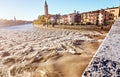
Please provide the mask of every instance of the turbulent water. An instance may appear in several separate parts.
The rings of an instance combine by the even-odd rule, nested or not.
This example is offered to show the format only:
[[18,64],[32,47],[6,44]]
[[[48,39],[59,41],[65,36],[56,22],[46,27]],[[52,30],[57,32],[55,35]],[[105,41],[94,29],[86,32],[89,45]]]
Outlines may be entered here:
[[[91,55],[92,53],[93,52],[88,52],[89,51],[86,45],[90,45],[90,46],[97,42],[99,42],[100,41],[93,38],[91,37],[94,36],[101,36],[103,35],[99,32],[93,31],[75,31],[69,30],[49,29],[40,29],[34,28],[32,24],[26,24],[28,25],[24,25],[5,27],[0,27],[0,77],[80,77],[80,72],[81,67],[78,65],[83,64],[84,66],[84,63],[79,63],[80,59],[81,60],[79,55],[84,54],[86,55],[83,56],[87,56],[86,53],[87,54]],[[89,55],[88,58],[91,57]],[[85,51],[87,52],[83,52],[84,51]]]

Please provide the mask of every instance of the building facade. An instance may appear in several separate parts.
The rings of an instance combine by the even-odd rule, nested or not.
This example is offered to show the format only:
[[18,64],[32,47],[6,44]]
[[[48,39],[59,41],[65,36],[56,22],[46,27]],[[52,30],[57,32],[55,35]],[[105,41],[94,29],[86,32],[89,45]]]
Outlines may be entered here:
[[60,14],[58,15],[59,14],[54,15],[50,15],[48,12],[48,6],[47,1],[45,1],[44,8],[44,14],[46,18],[46,23],[51,22],[49,23],[62,24],[81,24],[96,25],[100,25],[113,24],[115,22],[119,15],[119,12],[120,8],[118,7],[116,7],[104,9],[94,11],[84,12],[82,13],[76,12],[76,10],[72,13],[71,14],[61,15]]
[[96,24],[98,20],[99,10],[95,11],[93,11],[82,13],[81,14],[81,23],[86,24]]
[[81,13],[81,23],[84,24],[89,24],[87,23],[92,24],[100,24],[98,25],[107,24],[113,24],[115,22],[119,15],[119,7],[114,7],[112,8],[102,9],[100,10],[87,12]]
[[99,19],[99,24],[102,25],[112,24],[115,20],[114,19],[114,14],[111,13],[106,11],[103,9],[102,10],[101,9],[99,13],[99,17],[98,21]]
[[60,18],[60,24],[68,24],[68,15],[62,15]]
[[[112,22],[116,21],[116,20],[119,16],[119,7],[114,7],[112,8],[108,8],[104,10],[110,13],[109,15],[111,23]],[[114,18],[113,19],[113,17],[114,17]]]
[[79,24],[81,19],[79,18],[81,18],[79,12],[75,12],[77,11],[75,9],[74,13],[68,14],[67,18],[68,22],[68,24]]

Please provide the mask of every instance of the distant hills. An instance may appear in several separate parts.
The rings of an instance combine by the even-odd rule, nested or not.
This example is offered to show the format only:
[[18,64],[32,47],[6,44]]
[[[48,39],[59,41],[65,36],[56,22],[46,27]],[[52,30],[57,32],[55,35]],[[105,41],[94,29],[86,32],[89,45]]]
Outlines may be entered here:
[[12,26],[19,25],[32,23],[32,21],[19,20],[12,20],[0,19],[0,25],[5,26]]

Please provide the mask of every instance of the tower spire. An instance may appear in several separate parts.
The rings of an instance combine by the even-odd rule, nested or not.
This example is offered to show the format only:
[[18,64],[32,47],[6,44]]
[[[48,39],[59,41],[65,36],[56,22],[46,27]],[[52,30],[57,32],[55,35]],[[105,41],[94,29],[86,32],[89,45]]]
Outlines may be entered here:
[[45,16],[48,16],[48,5],[46,0],[45,1],[44,10]]
[[49,6],[47,4],[47,1],[45,0],[45,6]]

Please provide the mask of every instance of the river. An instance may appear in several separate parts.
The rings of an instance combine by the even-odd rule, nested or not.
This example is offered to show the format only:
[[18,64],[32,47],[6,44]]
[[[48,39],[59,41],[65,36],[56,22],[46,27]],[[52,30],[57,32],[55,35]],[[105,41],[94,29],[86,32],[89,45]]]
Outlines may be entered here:
[[33,25],[34,24],[25,24],[23,25],[10,26],[4,26],[0,25],[0,31],[2,28],[2,30],[6,29],[4,30],[19,30],[23,31],[28,30],[35,29]]
[[0,29],[0,77],[81,77],[81,75],[83,71],[88,64],[91,58],[97,49],[100,43],[98,40],[100,40],[95,38],[92,36],[97,36],[100,38],[104,36],[100,32],[94,31],[80,31],[70,30],[56,29],[34,28],[33,24],[24,24],[26,25],[7,26],[1,26]]

